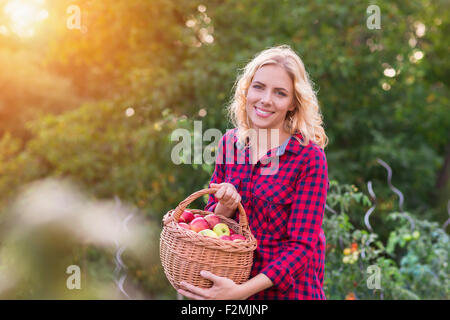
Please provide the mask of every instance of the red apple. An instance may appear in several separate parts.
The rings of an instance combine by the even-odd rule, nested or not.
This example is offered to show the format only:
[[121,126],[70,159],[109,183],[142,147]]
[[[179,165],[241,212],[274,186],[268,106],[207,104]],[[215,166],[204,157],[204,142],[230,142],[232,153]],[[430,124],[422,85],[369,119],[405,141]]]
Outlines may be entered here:
[[189,224],[183,222],[179,222],[179,225],[183,228],[188,229],[186,230],[191,230],[191,228]]
[[204,218],[208,223],[211,229],[213,229],[219,222],[220,224],[220,219],[217,215],[213,214],[209,214],[204,217]]
[[194,218],[200,217],[204,217],[203,216],[202,214],[194,214]]
[[220,239],[223,240],[227,240],[232,241],[231,237],[227,235],[224,235],[220,236]]
[[209,229],[209,226],[207,221],[202,217],[197,217],[190,223],[191,229],[192,230],[198,233],[200,231],[205,229]]
[[238,234],[233,234],[231,237],[232,240],[235,241],[244,241],[247,239],[243,236]]
[[192,212],[188,210],[184,210],[179,219],[179,222],[190,223],[194,218],[194,216]]
[[230,236],[234,234],[236,233],[234,232],[233,229],[230,228]]

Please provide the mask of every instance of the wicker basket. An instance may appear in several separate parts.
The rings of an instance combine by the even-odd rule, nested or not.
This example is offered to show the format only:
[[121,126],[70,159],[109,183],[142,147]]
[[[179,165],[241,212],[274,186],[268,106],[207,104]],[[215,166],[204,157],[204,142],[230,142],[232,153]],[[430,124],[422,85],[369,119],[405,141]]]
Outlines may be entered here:
[[[245,236],[247,240],[235,242],[204,236],[183,228],[178,224],[179,218],[188,205],[196,199],[206,194],[215,193],[219,188],[212,188],[198,191],[189,196],[174,209],[169,211],[163,218],[163,229],[160,236],[160,259],[166,275],[169,281],[176,290],[182,280],[199,287],[206,288],[212,287],[212,282],[200,276],[200,270],[207,270],[219,276],[227,277],[240,284],[248,280],[253,262],[253,254],[258,245],[250,229],[245,211],[240,202],[238,206],[239,214],[239,225],[235,220],[219,215],[221,222],[226,223],[234,232]],[[195,214],[207,215],[212,212],[193,209],[188,209]]]

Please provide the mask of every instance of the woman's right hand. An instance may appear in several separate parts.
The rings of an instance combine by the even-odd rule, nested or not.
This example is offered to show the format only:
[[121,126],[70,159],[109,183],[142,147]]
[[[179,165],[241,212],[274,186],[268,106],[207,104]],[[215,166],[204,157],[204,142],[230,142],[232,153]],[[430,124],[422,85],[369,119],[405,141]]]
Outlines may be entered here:
[[241,200],[241,196],[233,185],[229,183],[223,183],[217,184],[212,182],[210,185],[211,188],[219,188],[214,195],[220,204],[232,212],[237,208],[239,203]]

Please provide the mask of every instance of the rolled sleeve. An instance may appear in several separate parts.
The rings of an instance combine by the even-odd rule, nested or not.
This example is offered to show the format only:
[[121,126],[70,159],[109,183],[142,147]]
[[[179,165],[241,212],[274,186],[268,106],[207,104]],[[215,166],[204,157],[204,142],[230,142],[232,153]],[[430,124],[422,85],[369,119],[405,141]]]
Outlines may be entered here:
[[266,275],[279,290],[284,293],[288,291],[291,287],[294,281],[290,273],[286,269],[283,262],[279,259],[270,264],[265,267],[261,272]]

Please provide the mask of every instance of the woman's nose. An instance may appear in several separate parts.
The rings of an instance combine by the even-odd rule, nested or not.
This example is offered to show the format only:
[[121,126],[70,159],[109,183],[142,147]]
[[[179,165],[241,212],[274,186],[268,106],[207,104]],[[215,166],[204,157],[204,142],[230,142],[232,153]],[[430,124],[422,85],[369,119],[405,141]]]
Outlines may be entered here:
[[261,103],[265,105],[270,104],[271,104],[272,101],[271,92],[268,90],[264,92],[261,98]]

